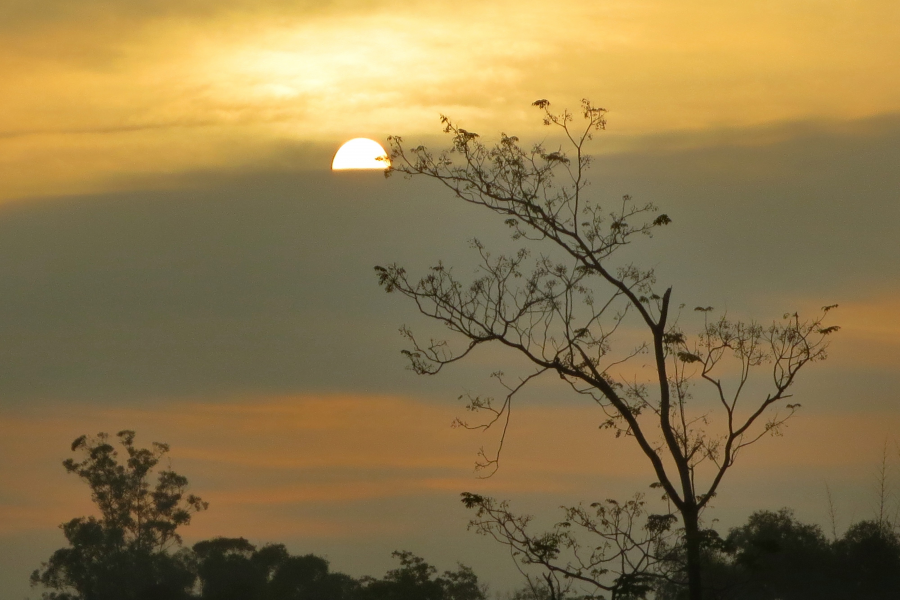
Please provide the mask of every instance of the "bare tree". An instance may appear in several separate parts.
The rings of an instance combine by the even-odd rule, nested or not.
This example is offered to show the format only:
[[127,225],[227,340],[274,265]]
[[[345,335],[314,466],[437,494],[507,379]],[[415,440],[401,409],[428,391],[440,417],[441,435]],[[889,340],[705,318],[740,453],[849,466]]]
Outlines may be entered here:
[[831,541],[833,542],[838,539],[837,528],[837,513],[835,505],[829,484],[826,481],[825,485],[827,505],[828,505],[828,512],[830,529],[832,536]]
[[[767,434],[776,434],[800,405],[788,403],[790,389],[803,365],[825,358],[826,337],[838,328],[822,323],[831,305],[809,320],[791,312],[769,325],[712,316],[711,307],[697,307],[705,319],[698,336],[687,336],[677,322],[682,309],[673,304],[671,287],[658,291],[654,272],[618,259],[617,251],[672,221],[650,204],[636,204],[628,195],[609,212],[586,193],[589,158],[584,148],[595,132],[605,129],[605,110],[583,100],[584,127],[576,130],[572,113],[554,114],[545,99],[533,103],[543,114],[544,124],[559,129],[571,149],[550,150],[539,144],[524,149],[517,137],[501,134],[498,144],[486,146],[479,137],[442,116],[444,131],[452,137],[452,147],[436,153],[421,145],[408,150],[400,137],[390,137],[392,173],[433,178],[448,188],[457,198],[498,215],[525,246],[515,254],[493,256],[481,241],[472,241],[481,262],[473,280],[465,282],[440,262],[423,277],[411,279],[401,266],[375,267],[382,287],[413,299],[422,314],[437,320],[465,341],[457,350],[445,340],[420,341],[405,325],[401,330],[412,346],[404,351],[416,373],[433,375],[485,343],[499,344],[517,350],[535,370],[515,383],[503,382],[508,392],[501,403],[481,396],[470,398],[469,409],[488,412],[489,420],[472,428],[499,425],[503,428],[496,456],[481,455],[480,467],[496,469],[515,394],[537,376],[550,372],[603,411],[602,424],[620,436],[635,439],[682,522],[687,556],[686,576],[692,600],[701,599],[701,515],[741,451]],[[614,343],[626,328],[643,340],[614,351]],[[768,391],[750,383],[752,373],[768,373]],[[649,367],[650,377],[640,377],[641,365]]]

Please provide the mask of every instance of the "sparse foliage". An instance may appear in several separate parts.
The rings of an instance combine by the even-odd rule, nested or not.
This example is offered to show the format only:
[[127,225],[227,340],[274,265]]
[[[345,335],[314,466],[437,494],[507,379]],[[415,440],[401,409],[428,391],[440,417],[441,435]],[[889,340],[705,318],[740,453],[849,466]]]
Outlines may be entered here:
[[[415,373],[435,374],[483,344],[496,343],[518,351],[534,369],[530,374],[510,383],[496,373],[506,391],[503,402],[479,396],[470,399],[468,409],[487,413],[488,421],[462,426],[485,429],[499,423],[503,429],[496,454],[482,453],[478,466],[490,473],[496,470],[516,392],[535,378],[550,372],[599,407],[602,426],[636,442],[649,462],[658,482],[682,520],[688,565],[686,577],[692,600],[700,600],[701,512],[715,495],[724,476],[744,448],[768,434],[778,434],[800,405],[787,402],[798,373],[806,364],[826,358],[827,337],[838,329],[823,322],[832,305],[808,320],[793,312],[767,325],[713,315],[711,307],[697,307],[705,320],[698,335],[687,335],[678,323],[681,310],[672,302],[672,288],[658,289],[654,272],[618,259],[621,249],[672,223],[651,204],[637,202],[627,195],[609,211],[586,193],[589,160],[584,145],[606,126],[605,111],[584,100],[581,110],[585,125],[577,130],[571,112],[553,113],[546,99],[533,103],[543,114],[544,124],[557,129],[567,141],[571,150],[521,146],[517,137],[503,134],[493,147],[444,116],[441,121],[452,142],[449,149],[438,153],[421,146],[406,148],[401,137],[390,137],[392,166],[385,175],[427,176],[441,183],[458,198],[501,217],[523,248],[512,254],[494,256],[479,239],[472,242],[481,266],[469,282],[440,262],[421,278],[412,277],[397,264],[375,267],[382,288],[412,298],[420,312],[442,324],[465,341],[458,349],[446,340],[421,341],[407,326],[401,330],[411,346],[404,351]],[[753,373],[768,374],[768,392],[749,382]],[[643,338],[637,342],[620,342],[625,329]]]
[[[466,507],[476,511],[469,527],[482,535],[489,536],[507,547],[535,596],[546,595],[552,600],[587,594],[589,598],[618,600],[643,598],[680,566],[669,559],[679,537],[673,529],[676,519],[672,514],[649,514],[642,494],[624,502],[609,499],[586,506],[563,507],[564,519],[547,532],[535,533],[530,530],[531,516],[512,513],[507,502],[467,492],[462,494],[462,501]],[[540,580],[523,567],[538,565],[544,570]]]

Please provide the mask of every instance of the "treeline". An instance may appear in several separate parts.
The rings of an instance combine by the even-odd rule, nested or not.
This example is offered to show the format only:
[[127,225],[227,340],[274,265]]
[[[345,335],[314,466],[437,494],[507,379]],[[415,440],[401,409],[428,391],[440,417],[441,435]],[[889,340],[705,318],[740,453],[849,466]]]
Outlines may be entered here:
[[[155,469],[170,448],[155,442],[150,449],[135,447],[133,430],[116,434],[122,455],[106,434],[78,437],[71,446],[81,460],[67,459],[62,465],[87,483],[100,516],[78,517],[60,526],[68,543],[31,574],[31,585],[42,588],[45,600],[487,600],[487,590],[470,567],[459,564],[457,570],[442,572],[410,552],[394,552],[400,564],[381,578],[357,578],[330,570],[328,560],[314,554],[292,555],[283,544],[254,545],[244,538],[215,538],[184,547],[178,530],[209,505],[187,490],[187,479],[173,471]],[[828,539],[818,526],[799,522],[789,510],[755,512],[745,525],[731,529],[725,538],[708,529],[703,536],[703,594],[705,600],[895,600],[900,599],[900,524],[884,517],[854,524],[841,536]],[[508,545],[515,560],[530,573],[525,587],[514,593],[512,600],[576,600],[589,598],[615,600],[682,600],[687,597],[683,538],[672,530],[673,542],[664,542],[671,520],[647,519],[642,532],[630,525],[641,510],[642,503],[611,504],[619,509],[612,513],[597,503],[597,518],[585,516],[584,525],[604,539],[607,547],[589,548],[589,561],[564,559],[563,550],[577,548],[570,531],[575,511],[552,532],[531,536],[523,528],[529,519],[512,515],[503,503],[471,494],[463,494],[467,506],[479,509],[481,531]],[[615,542],[611,556],[619,566],[602,557],[611,540]],[[584,587],[593,578],[606,580],[604,586]],[[633,541],[649,531],[648,543]],[[628,529],[621,528],[623,515],[627,516]]]
[[378,579],[370,577],[354,578],[343,573],[331,571],[325,558],[313,554],[292,555],[283,544],[268,544],[258,547],[243,538],[214,538],[171,552],[155,552],[143,555],[127,549],[92,556],[90,561],[77,566],[69,562],[64,569],[47,569],[35,572],[35,582],[61,588],[44,594],[44,598],[56,600],[486,600],[485,589],[470,568],[460,565],[457,570],[439,575],[436,568],[409,552],[394,552],[401,565]]
[[[799,522],[788,508],[776,512],[762,511],[754,513],[744,525],[732,529],[724,539],[714,535],[707,540],[704,558],[704,597],[714,600],[900,600],[900,538],[896,524],[887,519],[862,521],[850,526],[843,535],[829,540],[819,526]],[[657,600],[679,600],[685,597],[683,586],[663,583],[656,588]]]
[[[356,578],[330,570],[328,560],[314,554],[292,555],[283,544],[254,545],[243,538],[214,538],[174,552],[158,552],[142,556],[132,551],[97,552],[79,566],[69,561],[64,569],[36,571],[36,582],[50,586],[64,584],[68,591],[50,591],[44,597],[56,600],[488,600],[487,588],[470,568],[460,564],[456,570],[439,574],[436,568],[410,552],[394,552],[401,565],[378,579],[371,577]],[[818,526],[799,522],[787,508],[777,512],[761,511],[753,514],[745,525],[732,529],[724,539],[711,538],[705,552],[705,597],[711,600],[895,600],[900,597],[900,536],[889,524],[866,520],[853,525],[838,539],[828,540]],[[637,599],[678,600],[685,597],[685,586],[663,581],[640,592],[612,594],[612,599]],[[557,600],[550,588],[541,585],[516,591],[514,600]],[[566,600],[582,598],[573,589],[565,595]],[[58,577],[45,577],[52,572]]]
[[105,432],[93,437],[81,436],[72,443],[71,450],[81,458],[64,460],[63,467],[87,483],[100,516],[78,517],[60,526],[69,545],[55,551],[30,577],[33,587],[42,587],[45,600],[485,600],[485,591],[470,568],[463,566],[439,575],[435,568],[410,552],[394,552],[401,565],[378,579],[370,577],[355,578],[330,570],[328,560],[314,554],[292,555],[283,544],[269,544],[258,547],[243,538],[214,538],[183,548],[179,529],[190,523],[193,515],[208,508],[208,503],[187,491],[188,479],[170,470],[155,469],[170,448],[165,444],[155,443],[149,448],[136,447],[134,431],[119,431],[117,448]]

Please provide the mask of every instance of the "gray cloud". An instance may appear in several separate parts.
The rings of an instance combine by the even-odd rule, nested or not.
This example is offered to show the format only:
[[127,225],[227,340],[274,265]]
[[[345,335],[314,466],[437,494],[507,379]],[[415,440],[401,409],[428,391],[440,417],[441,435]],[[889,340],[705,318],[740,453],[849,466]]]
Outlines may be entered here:
[[[894,287],[900,273],[896,252],[900,226],[900,174],[895,167],[900,159],[900,116],[887,116],[847,125],[831,124],[788,125],[741,133],[733,132],[718,142],[700,148],[657,152],[647,151],[654,141],[647,140],[644,151],[610,156],[600,161],[595,179],[604,190],[627,193],[660,205],[676,222],[655,242],[660,274],[682,282],[681,289],[696,289],[699,295],[758,297],[776,293],[857,298],[883,287]],[[660,140],[660,146],[668,146],[671,140]],[[780,141],[763,143],[772,136]]]
[[0,220],[4,298],[1,357],[5,397],[56,396],[154,396],[248,390],[280,391],[325,385],[342,377],[349,363],[357,375],[379,376],[371,367],[381,354],[369,355],[370,339],[387,325],[365,319],[369,304],[383,302],[371,272],[373,257],[364,250],[370,241],[376,242],[386,226],[372,198],[361,197],[365,186],[352,184],[325,193],[327,174],[284,177],[269,176],[223,188],[193,192],[154,192],[63,199],[4,207]]
[[[414,319],[411,306],[378,290],[371,267],[396,260],[416,270],[443,256],[450,263],[467,260],[466,240],[474,235],[490,240],[506,235],[501,224],[489,222],[474,207],[462,206],[433,184],[371,174],[300,173],[200,174],[180,177],[181,190],[132,192],[18,202],[0,207],[0,391],[4,404],[44,398],[134,401],[161,396],[223,396],[242,393],[287,393],[300,391],[457,392],[476,374],[481,382],[490,367],[475,364],[424,385],[404,370],[396,327]],[[896,259],[900,220],[898,160],[900,156],[900,119],[885,118],[867,135],[815,130],[774,144],[750,146],[724,145],[676,152],[637,152],[600,158],[593,172],[593,192],[610,201],[625,193],[658,204],[675,219],[673,225],[631,255],[638,263],[657,266],[661,283],[674,283],[678,301],[753,310],[763,305],[769,318],[792,306],[773,305],[773,298],[818,297],[823,303],[862,298],[896,286],[900,270]]]

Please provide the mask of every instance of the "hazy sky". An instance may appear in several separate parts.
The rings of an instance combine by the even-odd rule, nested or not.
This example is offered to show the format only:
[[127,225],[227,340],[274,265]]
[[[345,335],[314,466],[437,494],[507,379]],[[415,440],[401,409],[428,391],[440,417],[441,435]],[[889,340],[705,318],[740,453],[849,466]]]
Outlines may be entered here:
[[64,541],[57,524],[91,510],[87,488],[61,469],[72,439],[84,433],[136,429],[139,443],[170,442],[172,465],[212,507],[184,531],[188,542],[219,535],[288,543],[293,551],[327,554],[334,568],[356,575],[384,573],[394,549],[408,549],[446,569],[464,561],[499,591],[518,585],[503,549],[466,531],[459,491],[481,489],[553,521],[558,504],[628,496],[653,480],[631,444],[596,430],[602,417],[547,380],[522,399],[501,471],[487,482],[473,477],[475,452],[495,438],[449,428],[465,392],[493,391],[488,375],[498,367],[516,369],[516,357],[489,350],[433,379],[406,372],[398,326],[420,324],[408,304],[379,290],[371,267],[395,261],[420,268],[439,258],[465,263],[471,236],[506,245],[505,228],[426,182],[327,171],[335,149],[348,138],[398,136],[440,147],[440,113],[491,139],[502,131],[538,142],[548,134],[531,102],[541,97],[574,110],[583,96],[609,109],[609,128],[595,140],[592,194],[610,203],[625,193],[660,206],[675,222],[632,255],[674,287],[675,300],[766,320],[790,311],[840,303],[833,322],[843,326],[826,363],[808,366],[795,393],[803,408],[786,432],[748,452],[729,475],[712,512],[723,530],[758,509],[792,506],[804,520],[826,523],[825,483],[834,492],[839,527],[873,514],[875,470],[887,442],[890,461],[900,465],[900,54],[900,4],[891,0],[488,2],[304,2],[281,0],[0,0],[0,450],[0,599],[28,596],[27,576]]

